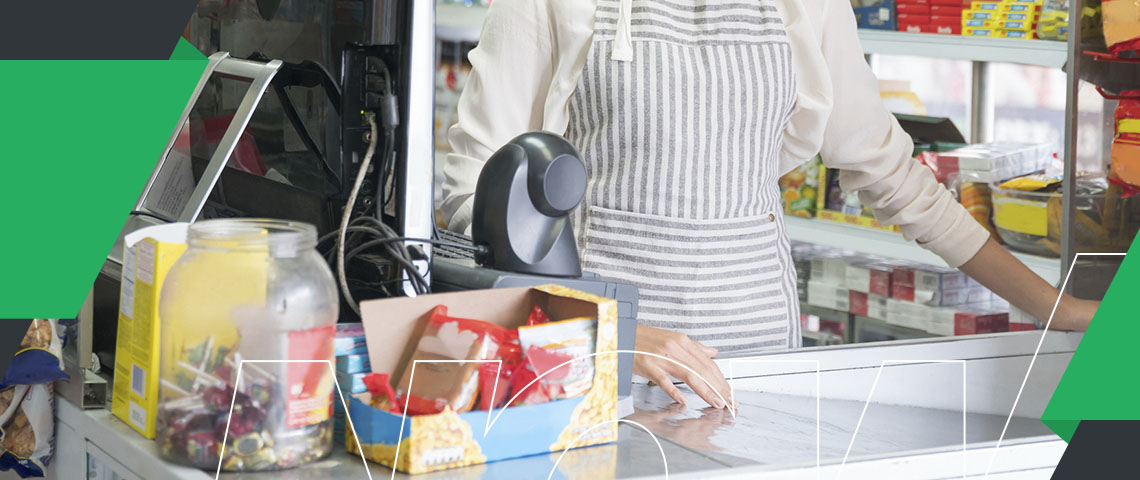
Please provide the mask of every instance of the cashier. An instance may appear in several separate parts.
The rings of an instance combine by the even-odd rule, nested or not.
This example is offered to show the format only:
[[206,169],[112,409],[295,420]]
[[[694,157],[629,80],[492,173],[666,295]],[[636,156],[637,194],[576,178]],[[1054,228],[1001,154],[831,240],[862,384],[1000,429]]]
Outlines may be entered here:
[[[522,132],[541,130],[561,133],[578,148],[589,177],[585,198],[574,218],[584,269],[638,286],[640,293],[636,348],[687,364],[695,373],[656,356],[637,355],[634,372],[655,381],[678,403],[685,400],[670,378],[683,381],[712,406],[722,407],[730,389],[712,359],[718,354],[741,350],[797,348],[801,343],[795,273],[783,220],[778,177],[820,153],[827,167],[839,170],[842,188],[857,194],[883,224],[898,225],[906,238],[917,242],[1038,319],[1047,319],[1059,293],[995,242],[924,166],[912,159],[912,141],[881,103],[876,80],[864,59],[850,3],[840,0],[495,0],[488,12],[478,46],[468,54],[472,69],[458,106],[458,123],[448,132],[452,149],[445,166],[443,213],[453,231],[468,231],[476,182],[484,162],[497,149]],[[1081,329],[1089,322],[1098,304],[1065,297],[1052,324],[1062,329]]]

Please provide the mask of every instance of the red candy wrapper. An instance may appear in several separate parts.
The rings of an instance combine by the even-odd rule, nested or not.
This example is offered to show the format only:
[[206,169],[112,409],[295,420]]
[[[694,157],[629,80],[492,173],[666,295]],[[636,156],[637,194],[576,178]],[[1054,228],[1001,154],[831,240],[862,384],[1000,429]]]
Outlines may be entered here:
[[479,409],[486,410],[504,407],[511,389],[510,381],[512,370],[504,362],[503,364],[491,363],[485,363],[480,365],[479,375],[480,387]]
[[541,309],[537,304],[532,310],[528,317],[526,325],[531,326],[548,323],[550,320]]
[[390,378],[389,374],[371,373],[362,379],[364,384],[373,397],[373,403],[381,403],[386,402],[388,411],[397,414],[402,414],[402,403],[397,402],[397,397],[394,389],[390,383]]

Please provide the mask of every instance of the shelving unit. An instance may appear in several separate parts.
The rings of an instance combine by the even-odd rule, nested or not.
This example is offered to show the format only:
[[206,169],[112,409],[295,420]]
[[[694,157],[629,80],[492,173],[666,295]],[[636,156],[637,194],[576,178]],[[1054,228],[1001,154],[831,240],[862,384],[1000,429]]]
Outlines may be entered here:
[[438,40],[454,42],[474,43],[478,41],[484,17],[487,9],[484,7],[449,4],[439,4],[436,10],[436,34]]
[[865,53],[870,54],[898,55],[929,57],[982,62],[1011,63],[1056,68],[1062,67],[1067,62],[1067,43],[1060,41],[967,37],[958,35],[944,35],[865,29],[858,32]]
[[[992,99],[988,94],[988,64],[993,62],[1022,64],[1053,68],[1063,67],[1069,60],[1069,43],[1059,41],[964,37],[956,35],[921,34],[879,30],[859,30],[859,38],[867,55],[897,55],[931,57],[974,62],[971,105],[971,142],[989,141],[992,122]],[[787,233],[792,240],[850,249],[862,253],[881,254],[888,252],[894,258],[938,266],[946,265],[940,258],[914,243],[905,240],[897,233],[831,222],[824,220],[786,217]],[[474,43],[478,40],[486,8],[458,5],[438,5],[437,10],[437,35],[440,41]],[[1048,282],[1056,284],[1061,281],[1062,263],[1059,259],[1016,253],[1015,256]]]
[[[825,220],[785,216],[787,232],[791,240],[847,249],[862,253],[882,255],[886,252],[893,258],[936,266],[948,266],[939,257],[913,242],[906,241],[900,233],[868,228]],[[1013,252],[1014,255],[1036,273],[1050,283],[1056,283],[1060,278],[1060,259]]]

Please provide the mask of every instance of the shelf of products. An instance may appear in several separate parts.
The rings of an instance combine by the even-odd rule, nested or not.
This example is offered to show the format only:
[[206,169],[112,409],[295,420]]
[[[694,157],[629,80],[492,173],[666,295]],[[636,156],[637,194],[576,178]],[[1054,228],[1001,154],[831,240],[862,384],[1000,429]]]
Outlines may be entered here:
[[[882,255],[887,251],[894,258],[936,266],[947,266],[941,259],[913,242],[908,242],[897,232],[874,229],[824,220],[785,216],[785,222],[790,240],[852,250],[863,253]],[[1055,284],[1061,280],[1060,259],[1043,257],[1016,252],[1010,252],[1048,282]]]
[[437,39],[444,41],[474,43],[478,41],[484,17],[486,13],[486,7],[476,6],[468,6],[461,4],[438,4],[436,11],[436,31]]
[[1014,63],[1058,68],[1064,65],[1067,59],[1067,43],[1059,41],[969,37],[957,35],[946,35],[863,29],[858,33],[866,54],[878,54],[931,57],[986,62]]

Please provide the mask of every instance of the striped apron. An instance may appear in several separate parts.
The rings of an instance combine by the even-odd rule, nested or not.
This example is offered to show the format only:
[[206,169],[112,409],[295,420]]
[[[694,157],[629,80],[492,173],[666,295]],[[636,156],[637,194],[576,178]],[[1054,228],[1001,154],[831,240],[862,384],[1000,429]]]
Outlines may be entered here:
[[801,346],[795,274],[784,228],[778,178],[778,160],[783,132],[794,102],[795,80],[783,23],[772,0],[632,0],[632,7],[621,13],[622,0],[598,0],[593,40],[571,104],[567,137],[578,149],[588,169],[588,192],[574,218],[585,268],[604,277],[635,284],[640,289],[639,324],[677,331],[723,352],[750,349],[784,349]]

